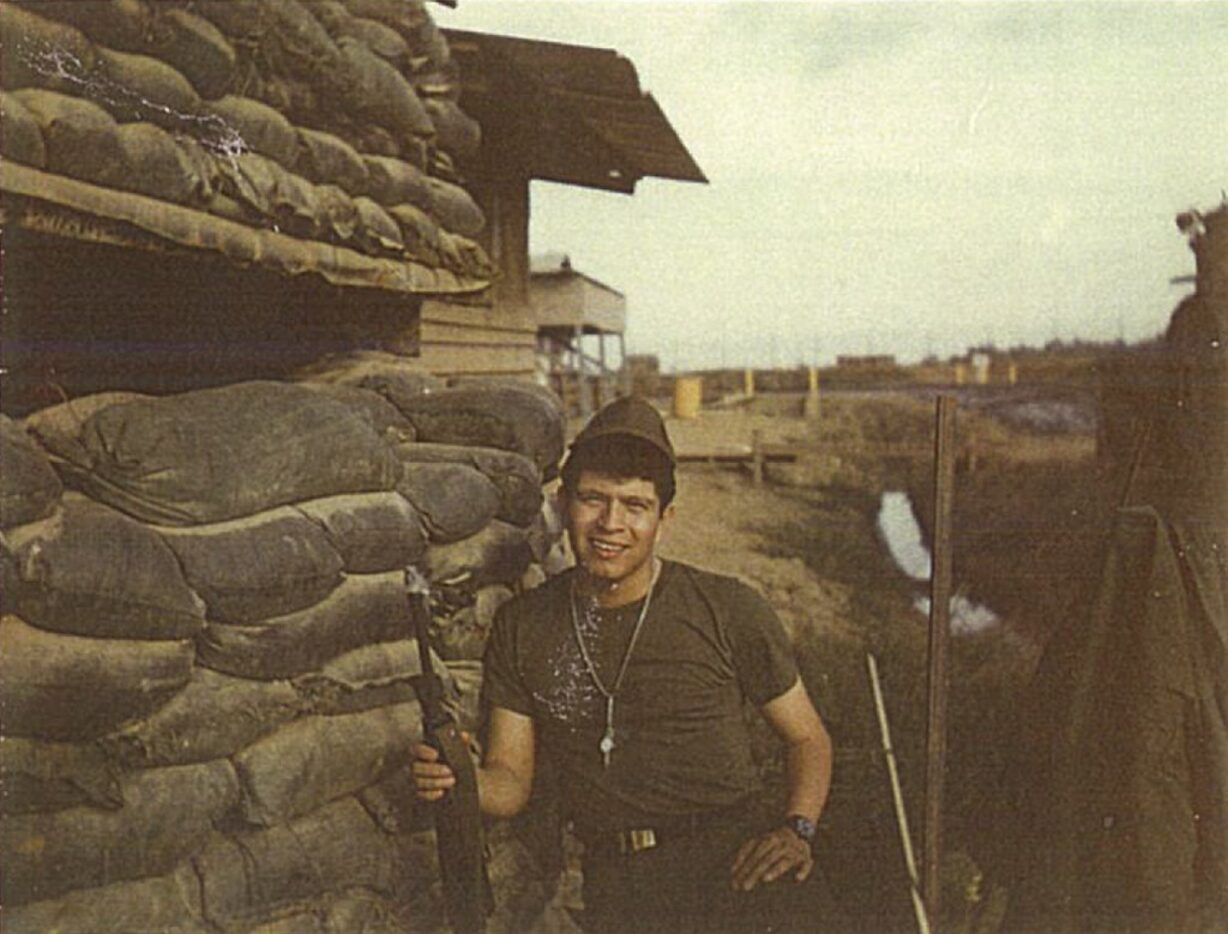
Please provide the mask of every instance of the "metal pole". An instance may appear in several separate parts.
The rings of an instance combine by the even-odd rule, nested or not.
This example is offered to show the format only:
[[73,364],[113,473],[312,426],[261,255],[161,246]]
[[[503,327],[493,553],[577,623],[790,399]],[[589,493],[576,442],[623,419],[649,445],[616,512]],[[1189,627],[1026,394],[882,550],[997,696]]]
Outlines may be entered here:
[[919,934],[929,934],[929,926],[924,903],[918,888],[919,880],[893,746],[875,658],[874,654],[867,654],[866,660],[888,773],[900,839],[910,883],[910,893],[918,928]]
[[929,632],[923,875],[923,892],[930,916],[931,924],[935,924],[940,912],[940,871],[942,847],[941,821],[945,772],[948,669],[949,617],[951,590],[951,532],[954,478],[956,401],[953,396],[942,395],[937,399],[934,480],[933,563],[931,581]]

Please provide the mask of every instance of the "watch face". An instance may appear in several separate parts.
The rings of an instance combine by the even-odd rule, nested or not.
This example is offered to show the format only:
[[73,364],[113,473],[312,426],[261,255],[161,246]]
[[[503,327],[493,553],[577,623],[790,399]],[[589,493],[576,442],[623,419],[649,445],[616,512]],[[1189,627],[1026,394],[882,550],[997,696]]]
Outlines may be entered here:
[[816,832],[816,826],[814,822],[803,816],[799,815],[791,815],[786,819],[786,823],[792,831],[807,842],[813,842]]

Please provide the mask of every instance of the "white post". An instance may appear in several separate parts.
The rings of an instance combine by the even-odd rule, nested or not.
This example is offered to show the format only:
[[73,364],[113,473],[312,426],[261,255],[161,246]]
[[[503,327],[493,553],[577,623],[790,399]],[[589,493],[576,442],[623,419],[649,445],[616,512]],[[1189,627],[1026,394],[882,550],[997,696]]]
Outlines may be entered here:
[[890,731],[874,654],[867,654],[867,664],[880,731],[883,750],[888,772],[900,838],[910,882],[910,892],[919,933],[929,934],[928,916],[919,888],[919,879],[896,762],[891,740]]

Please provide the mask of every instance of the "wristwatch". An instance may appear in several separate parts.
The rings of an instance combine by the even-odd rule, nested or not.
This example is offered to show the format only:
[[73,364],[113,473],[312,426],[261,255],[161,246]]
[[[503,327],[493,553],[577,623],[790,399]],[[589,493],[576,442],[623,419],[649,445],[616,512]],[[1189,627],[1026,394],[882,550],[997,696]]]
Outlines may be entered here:
[[785,818],[785,825],[801,839],[809,845],[813,845],[816,833],[816,823],[803,815],[791,814]]

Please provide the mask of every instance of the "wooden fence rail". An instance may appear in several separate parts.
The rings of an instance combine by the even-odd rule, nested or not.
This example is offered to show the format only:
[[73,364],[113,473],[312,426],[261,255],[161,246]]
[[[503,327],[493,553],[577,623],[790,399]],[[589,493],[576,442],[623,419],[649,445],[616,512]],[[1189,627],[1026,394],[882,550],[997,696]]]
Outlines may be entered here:
[[[745,464],[750,467],[756,482],[761,482],[763,466],[768,463],[795,462],[803,456],[824,454],[846,457],[852,456],[873,458],[882,460],[929,459],[933,454],[933,442],[868,442],[817,444],[790,444],[763,442],[756,436],[750,444],[727,444],[702,447],[680,448],[675,455],[678,463]],[[958,446],[956,457],[959,463],[968,470],[975,470],[978,461],[988,455],[1005,453],[1004,449],[965,443]]]

